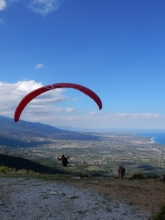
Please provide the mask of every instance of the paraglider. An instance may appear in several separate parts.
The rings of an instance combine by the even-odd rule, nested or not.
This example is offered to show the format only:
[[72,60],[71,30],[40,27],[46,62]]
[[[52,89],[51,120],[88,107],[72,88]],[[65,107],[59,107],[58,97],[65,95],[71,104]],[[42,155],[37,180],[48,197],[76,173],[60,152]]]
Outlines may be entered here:
[[98,95],[88,88],[78,84],[70,83],[57,83],[55,84],[54,84],[42,87],[35,90],[26,95],[20,102],[17,107],[15,111],[14,117],[14,121],[17,122],[18,122],[21,114],[24,109],[28,103],[36,97],[50,90],[60,88],[72,88],[78,90],[82,92],[88,96],[95,101],[101,111],[102,107],[102,103],[101,100]]
[[61,158],[57,158],[57,159],[62,161],[63,166],[66,167],[69,162],[68,163],[69,156],[67,157],[66,158],[63,154]]

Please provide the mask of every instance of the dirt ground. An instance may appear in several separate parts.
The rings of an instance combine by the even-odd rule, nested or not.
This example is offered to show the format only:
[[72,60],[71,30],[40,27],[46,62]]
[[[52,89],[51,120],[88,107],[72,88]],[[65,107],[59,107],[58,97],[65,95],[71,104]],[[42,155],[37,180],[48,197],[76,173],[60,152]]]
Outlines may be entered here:
[[151,215],[152,216],[156,214],[159,211],[160,205],[165,204],[165,181],[161,181],[152,179],[132,180],[124,179],[126,180],[120,180],[113,178],[97,178],[94,180],[86,180],[75,183],[74,184],[84,187],[91,188],[99,192],[105,193],[105,194],[113,196],[113,197],[129,204],[132,205],[138,206],[141,210],[145,211]]
[[165,181],[153,180],[154,179],[142,180],[120,180],[116,178],[90,178],[70,177],[59,180],[52,174],[53,178],[45,180],[41,178],[31,177],[10,177],[0,176],[0,219],[5,220],[11,219],[14,220],[46,220],[44,219],[51,220],[55,219],[58,220],[62,219],[71,220],[85,220],[89,219],[106,220],[110,219],[121,220],[148,220],[159,211],[160,204],[165,204]]

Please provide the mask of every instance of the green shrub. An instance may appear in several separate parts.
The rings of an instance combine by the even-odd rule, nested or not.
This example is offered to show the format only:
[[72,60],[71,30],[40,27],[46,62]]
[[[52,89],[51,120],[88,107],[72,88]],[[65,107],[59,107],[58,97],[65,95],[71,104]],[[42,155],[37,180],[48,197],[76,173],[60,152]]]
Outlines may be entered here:
[[153,218],[153,220],[165,220],[165,204],[162,204],[159,211]]
[[10,171],[8,167],[4,166],[0,166],[0,173],[9,173]]
[[28,173],[28,170],[24,169],[20,169],[16,172],[19,173]]
[[79,175],[81,178],[85,178],[90,176],[87,174],[81,174]]
[[36,172],[32,170],[29,170],[28,173],[33,174]]
[[139,173],[134,173],[131,177],[127,178],[130,180],[137,179],[144,179],[144,178],[143,174]]

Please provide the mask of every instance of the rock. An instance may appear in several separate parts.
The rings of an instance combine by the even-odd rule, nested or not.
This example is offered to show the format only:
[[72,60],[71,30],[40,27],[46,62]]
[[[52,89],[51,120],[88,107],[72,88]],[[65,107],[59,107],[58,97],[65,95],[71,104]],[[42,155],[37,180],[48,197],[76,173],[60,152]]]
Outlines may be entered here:
[[79,197],[74,195],[70,195],[66,197],[70,199],[75,199]]

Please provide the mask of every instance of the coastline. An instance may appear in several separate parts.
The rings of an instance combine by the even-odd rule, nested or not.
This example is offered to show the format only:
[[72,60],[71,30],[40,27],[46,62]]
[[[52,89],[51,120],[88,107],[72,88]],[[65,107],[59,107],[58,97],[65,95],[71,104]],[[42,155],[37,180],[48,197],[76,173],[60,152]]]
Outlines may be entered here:
[[151,138],[151,143],[156,143],[154,139],[156,138],[154,137]]
[[161,145],[165,145],[165,140],[162,141],[159,137],[152,137],[151,140],[152,143]]
[[165,132],[163,131],[159,131],[161,132],[151,132],[139,133],[139,136],[146,137],[150,138],[152,144],[153,143],[154,144],[165,145]]

